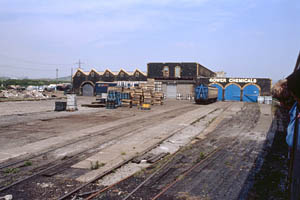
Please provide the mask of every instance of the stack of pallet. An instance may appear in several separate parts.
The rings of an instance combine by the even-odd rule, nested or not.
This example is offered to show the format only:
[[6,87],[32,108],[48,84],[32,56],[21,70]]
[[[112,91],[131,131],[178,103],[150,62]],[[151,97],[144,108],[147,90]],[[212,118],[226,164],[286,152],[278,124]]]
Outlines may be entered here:
[[132,105],[141,105],[141,101],[143,100],[143,92],[142,88],[138,87],[135,87],[134,92],[132,94]]
[[125,92],[124,90],[121,94],[121,106],[124,107],[132,107],[132,103],[130,91],[129,93],[127,89]]
[[163,105],[163,96],[164,96],[162,92],[154,92],[154,99],[153,104],[156,105]]
[[148,104],[153,105],[152,90],[148,89],[143,89],[143,102],[144,104]]
[[155,86],[154,91],[159,92],[163,91],[162,90],[162,82],[155,82]]

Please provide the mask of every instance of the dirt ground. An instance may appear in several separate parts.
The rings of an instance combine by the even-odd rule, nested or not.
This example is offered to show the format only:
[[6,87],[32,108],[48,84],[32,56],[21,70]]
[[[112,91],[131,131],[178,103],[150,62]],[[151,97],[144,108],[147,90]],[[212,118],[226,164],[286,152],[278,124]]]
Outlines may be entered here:
[[[40,176],[0,194],[0,196],[11,194],[18,199],[55,199],[82,184],[83,177],[96,176],[119,163],[138,155],[146,149],[152,147],[151,153],[158,154],[163,152],[172,153],[160,162],[153,165],[143,164],[137,167],[139,173],[131,172],[134,176],[119,184],[95,199],[122,199],[144,180],[162,165],[168,164],[128,199],[151,199],[176,179],[180,180],[158,198],[161,199],[244,199],[241,194],[249,194],[252,199],[262,196],[259,191],[250,188],[259,188],[262,175],[253,172],[257,160],[264,148],[266,142],[273,142],[272,138],[268,138],[268,129],[271,124],[270,106],[239,102],[220,102],[208,105],[196,105],[192,102],[184,101],[169,100],[162,106],[155,106],[149,111],[145,111],[134,108],[120,108],[113,110],[108,110],[104,108],[82,108],[80,104],[92,102],[93,98],[79,97],[79,112],[53,112],[55,101],[31,102],[14,102],[0,103],[0,109],[5,109],[0,119],[0,166],[13,161],[17,161],[28,156],[50,151],[47,155],[32,161],[31,166],[25,166],[24,170],[12,175],[11,181],[21,178],[26,174],[35,172],[43,168],[50,162],[60,162],[69,157],[74,157],[82,151],[89,151],[67,164],[66,168],[51,176]],[[90,170],[90,163],[99,157],[108,161],[99,169],[95,170]],[[101,180],[80,191],[89,191],[103,187]],[[112,178],[114,173],[118,176],[124,176],[114,169],[111,178],[105,180],[110,183],[117,178]],[[181,176],[197,163],[201,163],[188,174]],[[6,180],[6,175],[3,170],[0,175],[0,182]],[[130,168],[132,164],[128,163],[126,174]],[[255,181],[248,178],[255,175]],[[265,170],[265,163],[261,171]],[[109,161],[115,156],[115,160]],[[107,153],[108,157],[103,157]]]
[[264,161],[260,171],[253,177],[251,177],[250,184],[250,191],[248,192],[247,199],[250,200],[258,199],[261,200],[274,200],[272,199],[283,200],[288,199],[288,168],[289,164],[288,155],[288,146],[286,142],[285,142],[287,126],[289,121],[289,117],[287,109],[282,108],[278,108],[275,113],[275,114],[272,126],[274,127],[275,131],[274,139],[272,145],[266,149],[266,153]]

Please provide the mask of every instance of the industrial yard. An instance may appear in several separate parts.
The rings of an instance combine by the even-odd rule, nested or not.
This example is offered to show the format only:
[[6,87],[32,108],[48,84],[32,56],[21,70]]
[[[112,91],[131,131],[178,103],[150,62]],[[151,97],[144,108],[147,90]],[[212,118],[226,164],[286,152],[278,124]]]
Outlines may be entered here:
[[176,0],[152,1],[122,0],[100,1],[91,0],[81,1],[36,0],[20,1],[0,0],[0,7],[0,174],[0,200],[288,200],[300,200],[300,194],[300,86],[300,66],[299,37],[300,1],[268,1],[250,0],[240,1]]
[[271,110],[271,105],[242,102],[218,102],[207,105],[197,105],[192,101],[171,99],[167,99],[163,105],[152,106],[150,110],[143,110],[136,108],[122,107],[115,109],[81,107],[81,105],[93,101],[96,97],[78,97],[78,112],[54,112],[55,100],[12,102],[4,102],[0,104],[2,113],[0,122],[1,138],[0,166],[1,170],[1,196],[12,195],[13,199],[194,199],[231,199],[246,198],[253,182],[249,177],[254,176],[255,168],[260,169],[258,162],[263,159],[266,146],[271,146],[278,125],[272,125],[273,117]]

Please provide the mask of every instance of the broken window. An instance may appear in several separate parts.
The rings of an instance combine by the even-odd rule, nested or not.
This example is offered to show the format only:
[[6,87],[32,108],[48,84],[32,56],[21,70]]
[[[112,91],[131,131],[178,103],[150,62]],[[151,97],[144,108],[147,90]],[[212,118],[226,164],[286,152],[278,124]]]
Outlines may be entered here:
[[94,77],[95,76],[95,72],[92,71],[91,73],[91,77]]
[[169,67],[168,66],[164,66],[163,71],[163,77],[169,77]]
[[175,76],[176,78],[180,78],[181,74],[181,67],[180,66],[176,66],[175,69]]

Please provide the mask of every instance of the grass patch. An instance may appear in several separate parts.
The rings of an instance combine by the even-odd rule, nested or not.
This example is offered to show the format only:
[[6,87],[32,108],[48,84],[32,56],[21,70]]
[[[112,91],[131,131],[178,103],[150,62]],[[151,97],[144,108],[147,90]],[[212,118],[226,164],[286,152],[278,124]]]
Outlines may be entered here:
[[4,170],[4,173],[7,174],[14,174],[19,172],[21,170],[18,168],[8,168]]
[[30,161],[25,161],[24,164],[24,166],[32,166],[32,162]]
[[126,152],[122,152],[121,154],[122,156],[126,155]]

